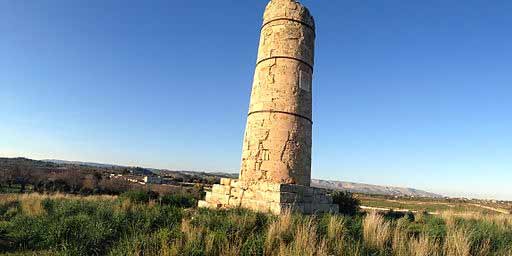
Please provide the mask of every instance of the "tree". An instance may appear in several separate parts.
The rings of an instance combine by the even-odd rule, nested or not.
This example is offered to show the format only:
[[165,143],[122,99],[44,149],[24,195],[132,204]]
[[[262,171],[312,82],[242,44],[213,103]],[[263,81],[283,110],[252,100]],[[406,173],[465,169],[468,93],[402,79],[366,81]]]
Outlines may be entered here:
[[132,184],[130,182],[123,179],[104,179],[99,182],[99,186],[101,190],[107,193],[112,194],[119,194],[129,190],[132,188]]
[[65,172],[60,175],[60,179],[64,181],[67,185],[69,188],[71,193],[79,192],[82,186],[82,182],[84,178],[84,175],[78,170],[76,170],[72,169]]
[[13,180],[13,170],[9,169],[3,169],[1,170],[0,171],[0,190],[2,186],[2,185],[6,185],[10,188],[12,186]]
[[99,181],[96,175],[94,175],[88,174],[90,175],[85,175],[85,176],[82,182],[82,189],[81,187],[82,192],[89,193],[91,193],[98,189],[98,181]]
[[335,191],[332,196],[334,204],[338,204],[339,208],[339,212],[342,214],[349,215],[354,215],[358,212],[359,208],[360,202],[357,198],[354,198],[352,193],[348,192],[340,191]]
[[26,185],[29,184],[30,181],[32,177],[32,172],[33,170],[31,166],[17,162],[16,162],[13,167],[13,171],[12,176],[13,174],[15,183],[20,185],[20,193],[24,193],[26,189]]

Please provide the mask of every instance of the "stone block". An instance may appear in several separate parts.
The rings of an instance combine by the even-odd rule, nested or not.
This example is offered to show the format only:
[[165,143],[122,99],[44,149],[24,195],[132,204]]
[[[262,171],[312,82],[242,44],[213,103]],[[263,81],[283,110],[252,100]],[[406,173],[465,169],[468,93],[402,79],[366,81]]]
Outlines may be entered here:
[[270,212],[273,214],[278,215],[282,213],[282,211],[281,204],[276,202],[274,202],[270,204]]
[[206,201],[201,200],[199,201],[198,202],[198,207],[201,208],[210,208],[210,204]]
[[240,198],[244,195],[244,190],[241,189],[236,187],[232,187],[231,189],[231,193],[229,194],[233,197]]
[[297,193],[299,192],[299,187],[297,185],[287,184],[279,184],[278,183],[279,187],[278,191],[284,192],[288,192]]
[[263,182],[256,184],[252,186],[254,189],[254,191],[263,192],[269,191],[268,190],[268,183],[264,182]]
[[229,206],[234,207],[240,207],[241,203],[241,199],[240,198],[230,197],[228,204]]
[[248,190],[245,190],[243,195],[244,199],[251,200],[256,198],[256,194],[255,194],[254,190],[250,189],[246,189]]
[[212,192],[208,191],[207,191],[205,197],[205,201],[207,202],[211,202],[211,198]]
[[247,199],[245,198],[241,201],[241,205],[244,209],[245,208],[253,209],[255,205],[256,205],[255,200],[251,199]]
[[280,193],[278,192],[272,192],[268,191],[270,192],[260,192],[258,195],[257,200],[262,200],[270,202],[280,202]]
[[314,188],[310,187],[306,187],[304,186],[302,187],[304,192],[303,191],[304,195],[304,196],[309,197],[313,197],[315,193],[314,190],[315,192]]
[[326,195],[327,193],[327,191],[323,189],[319,188],[313,188],[314,190],[314,195]]
[[223,185],[219,184],[214,184],[212,188],[212,193],[217,194],[222,194],[229,195],[230,193],[230,189],[232,189],[228,186]]
[[254,190],[255,197],[253,198],[256,200],[271,201],[273,196],[277,192],[271,192],[259,190]]
[[240,181],[238,180],[233,180],[235,179],[231,180],[231,187],[236,188],[240,188]]
[[318,211],[319,211],[323,213],[327,213],[331,211],[331,206],[333,205],[329,204],[321,203],[323,204],[319,204]]
[[274,191],[281,192],[282,190],[281,191],[282,184],[274,183],[269,183],[267,186],[268,191]]
[[281,192],[280,194],[279,192],[279,202],[282,203],[299,203],[301,200],[296,193]]
[[298,198],[300,198],[302,202],[307,203],[314,203],[315,201],[314,202],[314,197],[312,196],[305,196],[303,195]]
[[265,212],[269,212],[270,210],[271,202],[267,201],[256,201],[256,206],[258,211]]
[[227,178],[221,178],[220,183],[221,185],[230,186],[232,181],[231,179]]
[[221,194],[217,194],[213,193],[211,196],[211,202],[214,202],[219,203],[225,205],[227,205],[229,203],[230,195]]
[[[332,199],[326,195],[315,195],[314,198],[314,202],[318,203],[327,204],[331,204],[332,202]],[[330,198],[331,200],[329,200]]]
[[304,209],[303,213],[308,214],[312,214],[314,210],[314,207],[312,203],[305,203],[304,205]]
[[303,213],[305,209],[305,204],[298,203],[300,204],[294,203],[280,203],[281,211],[281,213],[289,210],[293,212],[298,212]]

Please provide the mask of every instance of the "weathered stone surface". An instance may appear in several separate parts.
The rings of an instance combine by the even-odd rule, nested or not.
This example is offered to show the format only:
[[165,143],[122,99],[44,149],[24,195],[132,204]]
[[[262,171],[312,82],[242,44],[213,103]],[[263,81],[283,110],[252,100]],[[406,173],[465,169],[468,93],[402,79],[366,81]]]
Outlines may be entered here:
[[309,13],[307,9],[299,3],[293,0],[273,0],[268,3],[264,15],[264,23],[275,19],[276,18],[287,18],[300,21],[314,28],[315,24],[313,18]]
[[257,64],[255,72],[250,103],[243,148],[240,179],[250,184],[257,183],[261,181],[289,184],[297,184],[309,186],[311,177],[312,117],[312,80],[314,53],[314,43],[315,35],[313,19],[308,10],[298,2],[290,0],[272,0],[268,5],[265,12],[259,47]]

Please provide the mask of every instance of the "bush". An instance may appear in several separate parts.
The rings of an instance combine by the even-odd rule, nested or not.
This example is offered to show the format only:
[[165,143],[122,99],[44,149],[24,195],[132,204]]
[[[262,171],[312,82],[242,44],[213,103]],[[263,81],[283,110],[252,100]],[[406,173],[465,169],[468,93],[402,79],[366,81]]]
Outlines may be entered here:
[[415,219],[414,214],[411,212],[399,212],[391,210],[390,211],[384,214],[384,217],[389,220],[397,220],[402,218],[406,218],[408,221],[413,222]]
[[360,202],[358,199],[354,198],[352,193],[348,192],[338,191],[332,194],[333,202],[333,203],[338,205],[340,214],[349,215],[353,216],[357,213],[359,208]]
[[192,196],[186,195],[176,195],[172,194],[170,195],[166,195],[160,198],[160,201],[162,205],[167,205],[184,208],[191,208],[195,206],[196,205],[196,201]]
[[446,224],[444,220],[442,218],[430,215],[424,215],[421,220],[420,223],[422,224],[423,228],[423,232],[429,236],[430,237],[437,239],[443,239],[446,237],[447,231]]
[[121,194],[120,197],[123,199],[128,200],[133,203],[148,203],[151,198],[149,193],[141,190],[131,190],[133,191],[128,191]]
[[10,202],[0,203],[0,220],[8,220],[13,216],[11,215],[15,214],[20,211],[21,207],[19,202],[17,201],[14,201]]

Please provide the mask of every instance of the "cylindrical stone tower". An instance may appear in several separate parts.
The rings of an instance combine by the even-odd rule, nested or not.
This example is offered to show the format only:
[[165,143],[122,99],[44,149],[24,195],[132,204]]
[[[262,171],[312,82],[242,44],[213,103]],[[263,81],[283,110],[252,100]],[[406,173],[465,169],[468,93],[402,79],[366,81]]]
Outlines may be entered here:
[[243,146],[240,180],[250,185],[260,182],[266,182],[310,186],[311,172],[312,125],[312,79],[314,55],[315,23],[307,8],[293,0],[271,0],[265,11],[254,78]]
[[212,208],[236,208],[240,207],[259,211],[280,214],[290,210],[308,214],[332,212],[339,212],[339,207],[323,189],[310,187],[311,169],[312,124],[312,82],[315,30],[314,21],[308,10],[295,0],[271,0],[265,11],[254,78],[243,146],[242,162],[239,180],[223,178],[219,184],[213,184],[211,191],[207,191],[204,200],[199,201],[198,206]]

